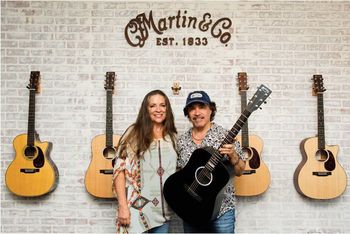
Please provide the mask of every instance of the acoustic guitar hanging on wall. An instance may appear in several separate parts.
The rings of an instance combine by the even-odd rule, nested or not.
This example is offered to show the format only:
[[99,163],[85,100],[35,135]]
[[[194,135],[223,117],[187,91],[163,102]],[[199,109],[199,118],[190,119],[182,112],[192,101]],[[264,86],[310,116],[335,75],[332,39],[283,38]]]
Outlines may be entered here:
[[106,130],[105,134],[98,135],[94,137],[91,144],[92,152],[92,156],[90,164],[86,172],[85,177],[85,186],[87,191],[92,195],[96,197],[103,198],[114,198],[112,190],[112,180],[113,170],[112,161],[116,156],[116,148],[118,144],[120,137],[119,135],[113,135],[113,97],[115,77],[115,72],[107,72],[106,75],[105,85],[106,95]]
[[347,176],[342,166],[338,163],[337,158],[339,147],[336,145],[325,145],[324,113],[323,92],[327,90],[323,86],[323,80],[322,75],[313,75],[313,95],[317,97],[317,105],[318,133],[316,137],[307,138],[301,141],[300,145],[300,149],[302,156],[302,160],[294,172],[294,184],[297,191],[304,196],[315,199],[330,199],[338,197],[345,191],[347,183]]
[[[241,176],[234,178],[235,194],[239,196],[253,196],[258,195],[264,193],[268,189],[270,182],[270,174],[268,168],[262,159],[261,155],[263,147],[263,141],[259,136],[255,135],[250,135],[248,132],[248,119],[241,129],[241,134],[235,138],[240,142],[246,161],[245,167]],[[238,82],[239,90],[241,98],[241,111],[245,110],[247,103],[247,91],[249,88],[247,84],[247,74],[244,72],[240,72],[238,75]]]
[[40,71],[32,71],[30,77],[30,81],[27,87],[29,90],[29,102],[28,125],[27,134],[21,134],[15,137],[13,141],[13,145],[15,150],[15,158],[9,166],[6,172],[5,179],[7,188],[13,193],[19,196],[28,197],[34,197],[46,194],[54,190],[57,186],[59,173],[57,167],[51,159],[49,154],[50,154],[52,147],[52,142],[41,142],[38,135],[35,130],[35,96],[40,90]]

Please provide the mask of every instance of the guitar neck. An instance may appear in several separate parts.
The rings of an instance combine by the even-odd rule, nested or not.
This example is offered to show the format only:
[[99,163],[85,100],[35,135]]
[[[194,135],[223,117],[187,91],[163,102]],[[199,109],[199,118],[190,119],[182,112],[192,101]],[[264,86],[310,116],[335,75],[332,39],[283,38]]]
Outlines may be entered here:
[[[243,111],[239,118],[231,129],[227,134],[222,142],[219,147],[220,149],[223,145],[227,144],[231,144],[234,142],[235,138],[247,121],[252,112],[258,108],[263,103],[264,103],[267,98],[271,93],[271,90],[267,87],[263,85],[260,85],[255,93]],[[210,171],[214,169],[218,162],[223,156],[218,152],[220,151],[214,151],[211,158],[210,159],[207,163],[205,167]]]
[[229,144],[233,143],[234,140],[237,135],[243,126],[244,125],[251,114],[252,113],[245,109],[239,118],[231,129],[228,133],[223,141],[219,147],[220,148],[225,144]]
[[35,89],[30,89],[29,99],[29,103],[28,120],[28,125],[27,136],[28,134],[27,141],[27,145],[30,146],[34,146],[35,136],[35,97],[36,93]]
[[113,116],[112,99],[113,91],[111,90],[107,90],[106,93],[106,147],[113,147]]
[[[242,138],[242,147],[247,147],[249,146],[249,142],[248,123],[248,119],[242,127],[242,134],[241,132]],[[246,107],[247,103],[247,91],[245,90],[240,92],[241,98],[241,112],[243,113]]]
[[[233,143],[234,140],[237,135],[247,120],[251,113],[247,110],[245,109],[230,131],[228,133],[223,141],[219,147],[220,148],[225,144],[229,144]],[[217,151],[215,151],[212,156],[207,163],[205,167],[208,171],[212,171],[216,166],[220,160],[223,156]]]
[[317,94],[317,107],[318,125],[318,149],[325,149],[325,138],[324,119],[324,110],[323,97],[323,93],[321,92]]

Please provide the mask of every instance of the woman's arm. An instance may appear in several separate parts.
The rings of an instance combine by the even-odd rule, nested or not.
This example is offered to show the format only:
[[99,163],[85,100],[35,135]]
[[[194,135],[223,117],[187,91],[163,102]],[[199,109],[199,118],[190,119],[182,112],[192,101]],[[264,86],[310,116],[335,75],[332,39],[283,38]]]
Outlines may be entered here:
[[119,223],[126,226],[130,225],[130,212],[129,208],[127,204],[126,191],[125,187],[126,187],[125,171],[123,170],[119,172],[114,181],[115,189],[118,201],[118,206],[117,215]]

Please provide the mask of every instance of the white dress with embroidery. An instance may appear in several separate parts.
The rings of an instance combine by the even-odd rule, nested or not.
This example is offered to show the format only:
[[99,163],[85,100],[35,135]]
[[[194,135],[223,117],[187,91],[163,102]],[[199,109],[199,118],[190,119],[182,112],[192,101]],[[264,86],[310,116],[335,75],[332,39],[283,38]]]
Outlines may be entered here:
[[163,139],[153,141],[149,149],[144,154],[143,158],[137,159],[134,152],[131,147],[127,147],[127,155],[126,159],[117,158],[114,168],[113,181],[120,171],[125,170],[127,198],[128,204],[131,214],[131,221],[130,226],[126,228],[122,226],[117,222],[117,233],[137,233],[144,232],[152,228],[162,225],[169,220],[172,214],[172,211],[165,201],[163,194],[163,186],[166,179],[176,171],[177,155],[173,147],[172,141],[168,135]]

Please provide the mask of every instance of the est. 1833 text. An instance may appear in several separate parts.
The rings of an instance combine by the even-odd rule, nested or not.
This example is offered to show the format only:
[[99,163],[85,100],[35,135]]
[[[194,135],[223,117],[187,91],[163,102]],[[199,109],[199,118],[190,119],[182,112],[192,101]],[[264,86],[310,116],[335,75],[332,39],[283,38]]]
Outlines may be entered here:
[[159,37],[157,38],[156,39],[156,45],[159,46],[175,46],[179,45],[188,46],[206,46],[208,43],[208,41],[206,37],[201,37],[203,38],[197,37],[185,37],[180,41],[175,41],[175,38],[173,37],[162,37],[164,38]]

